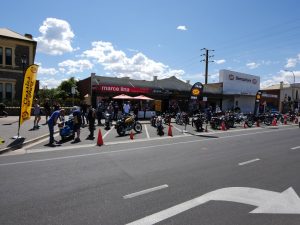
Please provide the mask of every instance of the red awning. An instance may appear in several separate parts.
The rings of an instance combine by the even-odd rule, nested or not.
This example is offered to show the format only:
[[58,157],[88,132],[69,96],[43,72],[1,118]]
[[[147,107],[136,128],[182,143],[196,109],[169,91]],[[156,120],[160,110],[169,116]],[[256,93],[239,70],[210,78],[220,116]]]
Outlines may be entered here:
[[153,99],[143,95],[138,95],[140,96],[133,97],[133,99],[142,100],[155,100]]
[[133,97],[123,94],[113,97],[113,99],[133,99]]

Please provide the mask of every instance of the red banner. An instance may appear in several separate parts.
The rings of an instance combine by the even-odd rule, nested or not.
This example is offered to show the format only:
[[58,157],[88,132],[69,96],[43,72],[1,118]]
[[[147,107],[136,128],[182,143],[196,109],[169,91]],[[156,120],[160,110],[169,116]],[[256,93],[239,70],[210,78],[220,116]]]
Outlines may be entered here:
[[124,86],[120,86],[102,85],[93,85],[93,90],[95,90],[101,92],[106,92],[123,93],[151,93],[152,91],[152,89],[148,88],[132,87]]

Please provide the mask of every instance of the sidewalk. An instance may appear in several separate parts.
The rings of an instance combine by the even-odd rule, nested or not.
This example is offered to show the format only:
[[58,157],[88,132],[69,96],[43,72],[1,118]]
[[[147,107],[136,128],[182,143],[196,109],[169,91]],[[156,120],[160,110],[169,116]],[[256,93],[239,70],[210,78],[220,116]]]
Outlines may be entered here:
[[[20,136],[23,137],[17,140],[12,138],[17,135],[18,129],[18,124],[19,116],[10,116],[8,117],[0,117],[0,143],[2,138],[5,142],[0,144],[0,154],[2,154],[9,151],[18,149],[23,147],[29,144],[36,142],[49,136],[49,132],[48,127],[45,123],[45,118],[43,115],[40,123],[40,128],[36,130],[32,130],[33,126],[34,116],[31,116],[31,119],[23,123],[20,128]],[[149,124],[151,120],[138,120],[143,124]],[[58,131],[58,127],[56,125],[55,129],[55,133],[59,132]],[[115,123],[113,121],[113,126]]]
[[17,116],[10,116],[8,117],[4,117],[0,118],[0,138],[4,140],[4,141],[5,142],[0,144],[0,154],[1,154],[8,151],[13,150],[20,148],[25,145],[32,143],[48,136],[49,134],[48,126],[45,123],[45,117],[43,116],[40,122],[40,128],[35,130],[32,129],[33,125],[34,117],[32,116],[30,120],[26,121],[21,125],[20,130],[20,135],[22,138],[17,139],[17,140],[12,137],[17,136],[18,128],[18,123],[19,117]]

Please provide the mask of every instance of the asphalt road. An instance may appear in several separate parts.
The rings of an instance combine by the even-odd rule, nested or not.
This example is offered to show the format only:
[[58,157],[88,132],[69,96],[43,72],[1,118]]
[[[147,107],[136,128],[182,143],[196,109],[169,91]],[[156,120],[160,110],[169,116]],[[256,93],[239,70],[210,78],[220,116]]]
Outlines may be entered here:
[[203,224],[207,225],[224,224],[232,225],[241,224],[287,225],[292,224],[299,225],[300,217],[299,205],[300,185],[299,173],[300,167],[300,128],[290,126],[273,129],[254,129],[199,135],[184,135],[173,138],[165,138],[140,142],[132,142],[98,147],[90,145],[75,145],[71,148],[56,149],[52,151],[6,156],[0,156],[0,224],[28,224],[32,225],[51,224],[81,224],[113,225],[122,224],[151,224],[194,225]]

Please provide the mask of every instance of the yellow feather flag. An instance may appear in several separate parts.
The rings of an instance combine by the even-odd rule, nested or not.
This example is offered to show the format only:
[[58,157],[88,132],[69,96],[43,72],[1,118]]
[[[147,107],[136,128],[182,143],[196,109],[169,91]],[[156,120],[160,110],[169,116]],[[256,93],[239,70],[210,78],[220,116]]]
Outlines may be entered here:
[[32,106],[36,81],[36,78],[38,69],[38,65],[33,64],[28,67],[25,74],[24,79],[23,85],[22,98],[19,126],[26,120],[30,119]]

